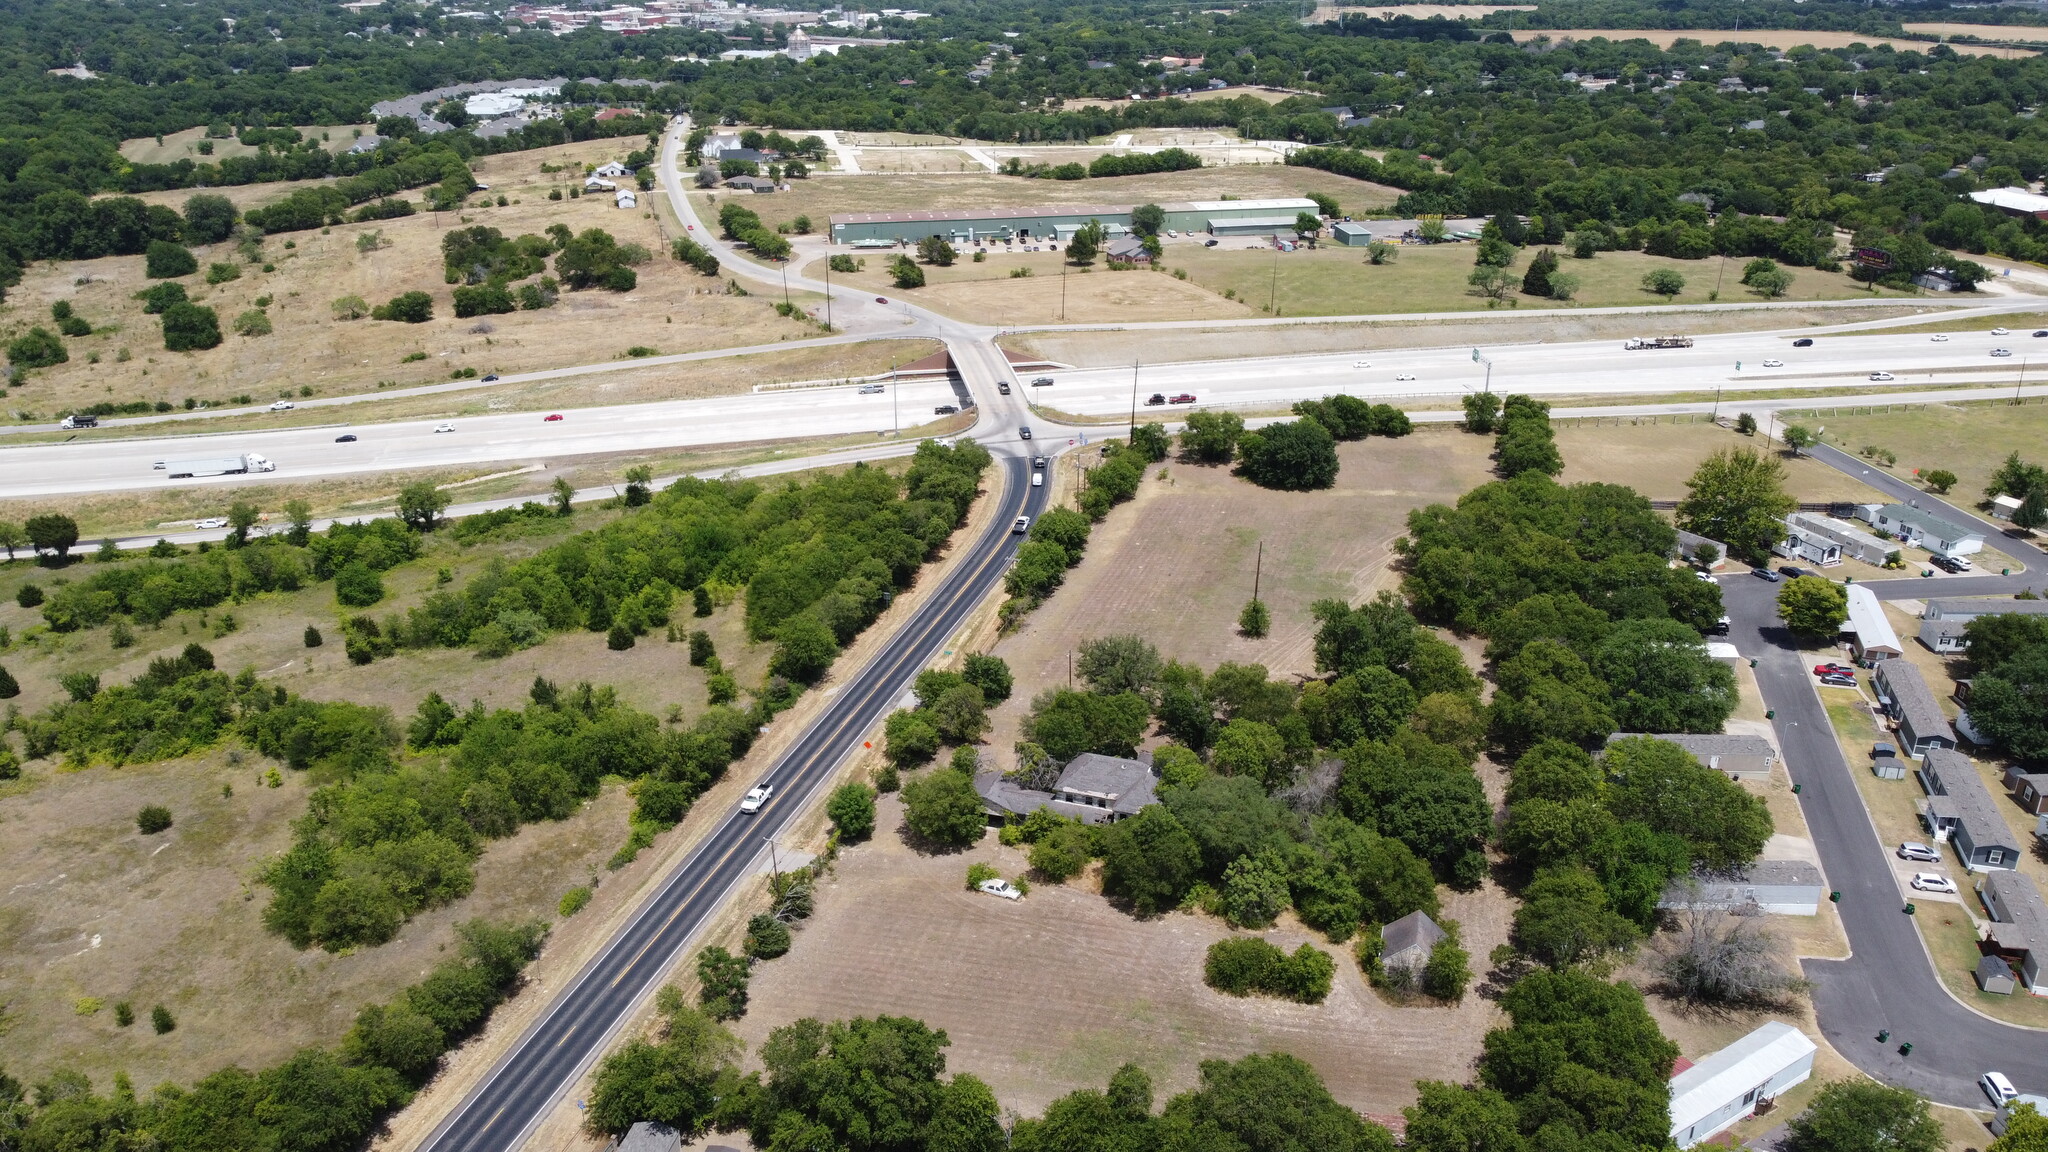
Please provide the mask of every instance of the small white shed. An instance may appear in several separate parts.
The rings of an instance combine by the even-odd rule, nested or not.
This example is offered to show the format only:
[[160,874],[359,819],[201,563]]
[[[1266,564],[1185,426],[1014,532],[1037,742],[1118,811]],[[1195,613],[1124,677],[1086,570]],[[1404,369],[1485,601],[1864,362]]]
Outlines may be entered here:
[[1698,1145],[1752,1114],[1760,1102],[1770,1100],[1810,1077],[1816,1045],[1791,1025],[1772,1020],[1742,1038],[1676,1074],[1671,1081],[1671,1139],[1682,1149]]

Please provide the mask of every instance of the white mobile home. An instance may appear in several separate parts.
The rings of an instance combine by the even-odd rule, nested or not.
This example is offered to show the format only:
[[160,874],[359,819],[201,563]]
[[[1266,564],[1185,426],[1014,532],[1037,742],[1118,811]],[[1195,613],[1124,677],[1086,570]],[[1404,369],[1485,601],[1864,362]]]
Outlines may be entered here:
[[1770,1021],[1751,1033],[1674,1075],[1671,1081],[1671,1138],[1679,1148],[1689,1148],[1704,1142],[1755,1112],[1759,1103],[1770,1100],[1810,1077],[1816,1045],[1799,1031],[1780,1021]]

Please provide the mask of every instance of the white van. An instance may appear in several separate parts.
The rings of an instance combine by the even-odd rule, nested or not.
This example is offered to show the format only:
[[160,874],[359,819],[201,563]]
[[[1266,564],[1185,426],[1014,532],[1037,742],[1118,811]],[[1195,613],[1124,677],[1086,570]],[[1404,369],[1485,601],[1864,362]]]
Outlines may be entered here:
[[1042,471],[1034,471],[1032,475],[1032,487],[1042,487],[1044,483],[1045,473]]

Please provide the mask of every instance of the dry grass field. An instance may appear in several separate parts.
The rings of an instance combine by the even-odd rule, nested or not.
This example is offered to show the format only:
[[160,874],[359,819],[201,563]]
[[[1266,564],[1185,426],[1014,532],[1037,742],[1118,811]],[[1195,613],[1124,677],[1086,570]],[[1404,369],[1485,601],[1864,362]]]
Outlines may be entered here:
[[[1746,437],[1709,423],[1628,423],[1629,417],[1618,423],[1590,424],[1560,423],[1555,438],[1566,463],[1561,482],[1594,481],[1627,484],[1651,499],[1681,499],[1686,495],[1685,482],[1701,461],[1714,452],[1726,448],[1766,449],[1760,437]],[[1786,489],[1801,501],[1866,501],[1883,499],[1879,492],[1810,457],[1792,457],[1778,453],[1786,471]]]
[[1439,17],[1447,19],[1477,19],[1497,11],[1536,11],[1537,5],[1507,4],[1455,4],[1417,3],[1373,6],[1347,5],[1319,5],[1309,21],[1318,23],[1336,19],[1343,15],[1352,14],[1383,19],[1402,16],[1423,20]]
[[1895,408],[1886,412],[1830,407],[1817,408],[1808,423],[1823,425],[1825,441],[1852,454],[1872,445],[1896,452],[1899,462],[1886,470],[1900,477],[1910,477],[1920,470],[1947,469],[1960,478],[1950,497],[1966,507],[1981,499],[1991,472],[2013,452],[2040,464],[2048,454],[2048,405],[2037,398],[2016,406],[2005,403],[1939,404]]
[[[815,334],[815,328],[776,316],[768,300],[724,295],[723,281],[704,278],[667,257],[664,226],[650,209],[618,210],[608,196],[549,202],[548,191],[566,186],[571,173],[542,174],[540,166],[601,162],[627,150],[633,141],[597,141],[477,159],[476,176],[492,186],[493,206],[268,237],[262,250],[274,273],[241,261],[230,243],[197,250],[202,273],[183,279],[194,298],[217,310],[226,340],[216,349],[193,353],[165,353],[157,323],[132,296],[147,286],[141,256],[33,267],[0,313],[0,337],[49,321],[51,303],[66,299],[103,334],[68,340],[69,363],[35,373],[13,399],[15,407],[45,412],[102,401],[165,400],[179,404],[186,396],[218,403],[240,394],[269,398],[309,386],[320,396],[372,390],[381,382],[428,383],[460,368],[509,373],[613,360],[635,344],[676,352],[765,343]],[[653,251],[634,292],[565,292],[555,308],[476,319],[455,319],[442,270],[440,238],[449,229],[469,224],[498,228],[508,236],[540,232],[557,221],[577,231],[596,227]],[[435,296],[435,319],[425,324],[335,320],[329,302],[353,294],[376,304],[411,289]],[[232,320],[267,296],[274,334],[252,338],[233,334]],[[263,185],[236,190],[245,204],[282,198],[291,185]],[[234,264],[243,275],[216,287],[204,284],[204,270],[213,261]],[[378,232],[389,246],[359,253],[357,239]],[[147,197],[178,206],[190,194],[180,192]]]
[[[124,141],[120,148],[121,157],[133,164],[166,164],[181,159],[190,159],[196,163],[215,162],[231,157],[254,155],[259,149],[242,144],[235,136],[214,139],[211,155],[201,155],[197,146],[205,137],[205,126],[200,126],[157,138],[143,137]],[[306,138],[319,140],[327,151],[337,154],[353,146],[359,136],[373,134],[374,123],[355,125],[297,126]]]
[[[1128,364],[1134,356],[1152,363],[1413,347],[1433,347],[1625,338],[1643,332],[1644,318],[1631,315],[1587,315],[1553,309],[1483,313],[1442,320],[1393,320],[1338,324],[1293,323],[1251,328],[1239,327],[1070,332],[1040,331],[1005,336],[1003,346],[1019,353],[1077,367],[1098,367]],[[1800,327],[1937,312],[1936,307],[1902,304],[1895,307],[1714,312],[1694,311],[1662,315],[1658,319],[1691,334]]]
[[[1935,45],[1926,41],[1869,36],[1850,32],[1754,29],[1741,31],[1684,29],[1680,30],[1595,29],[1528,30],[1519,29],[1511,32],[1518,43],[1544,39],[1552,41],[1604,38],[1613,41],[1644,39],[1666,49],[1679,39],[1695,40],[1710,45],[1733,41],[1779,49],[1808,45],[1822,49],[1846,48],[1861,45],[1872,48],[1887,44],[1896,50],[1924,53]],[[1988,55],[2009,59],[2035,56],[2033,50],[1954,42],[1950,46],[1962,55]]]
[[2037,26],[2015,25],[1977,24],[1956,22],[1905,22],[1900,25],[1906,32],[1946,38],[1960,36],[1995,42],[2039,43],[2048,40],[2048,29]]
[[[1003,327],[1063,322],[1147,321],[1246,317],[1253,314],[1248,308],[1170,276],[1140,272],[1111,272],[1100,266],[1085,272],[1065,264],[1058,253],[995,250],[983,264],[964,259],[949,267],[925,267],[926,287],[900,290],[886,271],[892,255],[884,251],[859,254],[867,267],[859,273],[834,275],[835,282],[856,284],[864,291],[908,298],[923,306],[960,318]],[[805,267],[805,275],[823,276],[826,262],[822,258]],[[1014,277],[1012,269],[1029,269],[1030,276]]]

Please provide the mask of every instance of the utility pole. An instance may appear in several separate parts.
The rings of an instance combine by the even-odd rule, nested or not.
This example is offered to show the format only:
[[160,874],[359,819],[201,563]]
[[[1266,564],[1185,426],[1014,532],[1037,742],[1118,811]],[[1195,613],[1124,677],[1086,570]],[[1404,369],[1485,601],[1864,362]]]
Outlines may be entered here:
[[1060,316],[1061,323],[1066,321],[1066,262],[1062,256],[1061,265],[1061,293]]
[[1718,406],[1721,401],[1722,391],[1722,385],[1717,383],[1716,394],[1712,415],[1710,421],[1718,421]]
[[1269,290],[1269,303],[1268,312],[1277,314],[1275,310],[1277,300],[1277,268],[1279,249],[1276,244],[1274,250]]
[[1131,441],[1135,443],[1135,420],[1137,401],[1139,366],[1139,360],[1134,357],[1131,399],[1130,422],[1130,433]]
[[1255,564],[1255,580],[1252,600],[1257,601],[1259,597],[1262,572],[1263,548],[1263,541],[1261,538]]
[[2016,382],[2013,404],[2017,406],[2023,403],[2021,396],[2021,388],[2024,382],[2024,376],[2026,368],[2027,359],[2023,357],[2018,382]]
[[890,392],[892,404],[892,436],[900,435],[900,419],[898,415],[897,393],[900,386],[897,376],[897,365],[892,361]]
[[774,838],[770,837],[763,837],[770,847],[771,853],[771,867],[772,873],[779,878],[779,856]]
[[829,331],[833,326],[832,321],[832,298],[830,286],[830,277],[831,269],[830,262],[831,258],[828,254],[828,259],[825,270],[826,298],[825,302],[827,314],[826,325]]

